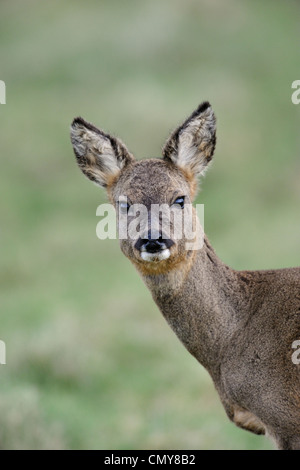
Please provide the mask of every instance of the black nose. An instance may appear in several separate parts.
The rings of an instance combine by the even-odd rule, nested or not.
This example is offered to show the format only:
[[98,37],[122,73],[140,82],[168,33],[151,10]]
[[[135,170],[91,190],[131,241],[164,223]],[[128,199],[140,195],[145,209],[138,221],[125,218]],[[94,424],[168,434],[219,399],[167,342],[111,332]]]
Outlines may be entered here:
[[157,239],[159,240],[142,240],[142,246],[144,250],[150,253],[155,253],[159,251],[161,251],[166,248],[164,241],[161,239]]
[[139,238],[135,244],[135,248],[140,251],[145,251],[149,253],[156,253],[172,246],[175,243],[171,240],[166,238],[164,238],[160,233],[159,238],[151,238],[150,233],[148,238],[145,239]]

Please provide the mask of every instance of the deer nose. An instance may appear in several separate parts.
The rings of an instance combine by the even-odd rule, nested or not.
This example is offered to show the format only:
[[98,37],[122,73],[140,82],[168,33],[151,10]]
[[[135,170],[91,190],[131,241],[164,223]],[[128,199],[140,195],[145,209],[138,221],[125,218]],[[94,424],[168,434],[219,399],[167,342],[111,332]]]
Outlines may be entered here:
[[162,239],[153,240],[151,239],[149,240],[142,240],[142,243],[141,250],[146,251],[150,253],[157,253],[155,252],[161,251],[167,247]]
[[162,234],[158,234],[158,238],[151,238],[151,234],[149,233],[147,238],[139,238],[135,244],[135,248],[140,251],[145,251],[149,253],[156,253],[164,250],[171,247],[174,243],[171,239],[163,238]]

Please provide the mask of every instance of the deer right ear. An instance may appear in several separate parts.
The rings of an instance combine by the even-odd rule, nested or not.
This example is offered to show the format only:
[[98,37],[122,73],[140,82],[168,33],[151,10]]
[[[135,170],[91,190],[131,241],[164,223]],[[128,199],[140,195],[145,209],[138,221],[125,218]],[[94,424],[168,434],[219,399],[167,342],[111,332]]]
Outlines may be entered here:
[[163,149],[164,160],[171,161],[180,168],[186,170],[194,176],[202,174],[211,160],[214,152],[216,141],[216,118],[209,102],[203,102],[180,127],[178,127],[168,139]]
[[71,140],[76,158],[79,166],[81,170],[90,180],[103,187],[107,187],[111,182],[117,178],[123,168],[134,161],[134,157],[129,152],[124,144],[119,140],[105,133],[80,117],[73,119],[71,127]]

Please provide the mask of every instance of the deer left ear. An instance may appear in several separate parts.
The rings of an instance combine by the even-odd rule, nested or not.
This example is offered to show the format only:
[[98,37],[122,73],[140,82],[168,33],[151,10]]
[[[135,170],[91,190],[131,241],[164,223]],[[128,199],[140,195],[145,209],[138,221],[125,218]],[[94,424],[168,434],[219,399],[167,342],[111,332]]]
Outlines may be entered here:
[[202,174],[211,160],[214,152],[216,141],[216,118],[209,102],[203,102],[191,115],[184,123],[173,132],[167,141],[163,149],[163,156],[166,161],[171,161],[180,168],[186,170],[194,176]]

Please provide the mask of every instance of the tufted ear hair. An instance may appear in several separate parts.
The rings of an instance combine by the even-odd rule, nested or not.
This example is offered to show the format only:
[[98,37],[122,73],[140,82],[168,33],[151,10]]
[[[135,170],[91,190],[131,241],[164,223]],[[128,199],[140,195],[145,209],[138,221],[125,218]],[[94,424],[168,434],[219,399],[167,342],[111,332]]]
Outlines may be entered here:
[[165,160],[170,161],[180,168],[195,176],[202,174],[211,160],[214,152],[216,141],[216,118],[209,102],[203,102],[189,117],[184,123],[173,132],[167,141],[163,149],[163,156]]
[[125,145],[118,139],[107,134],[90,123],[79,117],[73,120],[71,127],[71,140],[78,165],[83,173],[92,181],[98,185],[105,187],[109,186],[111,182],[117,178],[124,167],[133,162],[134,158],[127,149]]

